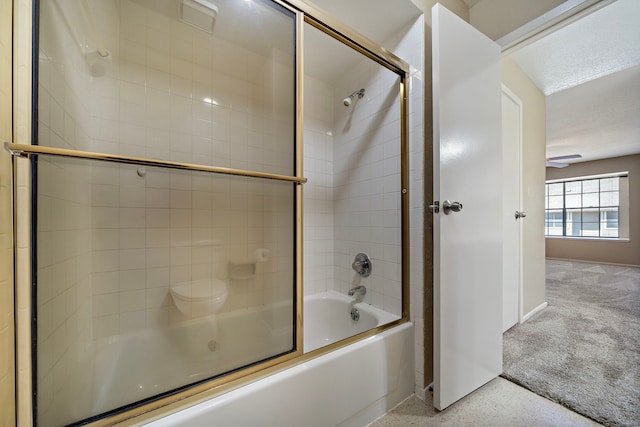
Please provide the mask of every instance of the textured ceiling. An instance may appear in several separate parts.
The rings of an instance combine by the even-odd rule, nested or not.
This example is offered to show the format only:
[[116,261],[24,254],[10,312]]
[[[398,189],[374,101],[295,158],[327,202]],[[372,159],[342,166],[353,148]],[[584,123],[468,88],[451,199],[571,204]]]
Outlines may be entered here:
[[584,161],[640,153],[640,65],[627,69],[551,95],[546,98],[547,114],[547,157],[578,153],[584,157],[579,161]]
[[640,153],[640,0],[618,0],[513,53],[512,57],[547,97],[547,157],[581,153],[582,159],[567,162],[586,161],[631,154]]
[[640,64],[640,0],[619,0],[567,26],[513,53],[512,57],[544,93],[548,95],[603,76]]

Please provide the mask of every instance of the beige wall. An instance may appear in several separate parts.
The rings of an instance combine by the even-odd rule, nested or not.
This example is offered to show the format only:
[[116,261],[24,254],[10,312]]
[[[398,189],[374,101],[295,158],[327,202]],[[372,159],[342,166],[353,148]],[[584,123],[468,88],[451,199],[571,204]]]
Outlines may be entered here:
[[[15,400],[14,396],[15,384],[14,333],[14,318],[13,257],[12,180],[10,155],[4,150],[0,148],[0,408],[0,427],[15,426]],[[0,4],[0,64],[4,64],[0,68],[0,143],[12,140],[12,91],[11,87],[12,71],[10,66],[12,51],[12,2],[3,0]]]
[[493,40],[496,40],[515,30],[563,3],[566,0],[483,0],[470,9],[469,14],[471,24]]
[[556,238],[546,238],[546,256],[550,258],[581,260],[587,261],[640,266],[640,154],[572,164],[566,168],[547,168],[546,179],[557,179],[627,171],[629,172],[629,241],[617,240],[591,240]]
[[523,226],[523,315],[526,315],[545,302],[545,282],[544,209],[545,153],[546,138],[545,133],[545,99],[543,94],[510,58],[505,58],[502,63],[503,82],[523,103],[522,189],[523,210],[527,213]]

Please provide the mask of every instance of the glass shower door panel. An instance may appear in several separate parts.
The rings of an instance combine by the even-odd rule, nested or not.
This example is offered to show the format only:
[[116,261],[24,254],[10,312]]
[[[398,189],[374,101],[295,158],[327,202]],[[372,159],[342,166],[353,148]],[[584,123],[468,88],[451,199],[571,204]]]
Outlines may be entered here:
[[[37,422],[39,426],[65,425],[117,410],[294,350],[296,222],[295,184],[291,182],[81,160],[63,159],[40,155],[34,163],[37,176],[34,287]],[[273,0],[210,0],[191,10],[189,3],[170,0],[111,0],[86,2],[39,1],[37,145],[284,175],[295,175],[296,103],[296,15]]]
[[40,157],[38,169],[36,328],[38,426],[66,425],[139,402],[294,350],[295,284],[294,187],[293,183],[155,168]]
[[40,125],[39,144],[49,146],[282,174],[294,176],[295,98],[295,14],[271,0],[210,0],[198,12],[177,0],[90,1],[84,8],[73,2],[40,1],[40,16],[38,100]]
[[[348,309],[343,316],[334,321],[345,325],[330,328],[312,318],[305,319],[305,352],[400,318],[402,314],[402,282],[401,149],[402,145],[401,90],[402,81],[400,75],[310,24],[304,25],[305,162],[305,174],[309,180],[304,189],[305,205],[305,298],[320,293],[335,291],[340,292],[346,306],[354,301],[361,302],[359,320],[353,320]],[[371,275],[358,275],[352,267],[358,253],[366,253],[371,261]],[[315,309],[311,301],[305,317],[317,312],[322,316],[324,308]]]

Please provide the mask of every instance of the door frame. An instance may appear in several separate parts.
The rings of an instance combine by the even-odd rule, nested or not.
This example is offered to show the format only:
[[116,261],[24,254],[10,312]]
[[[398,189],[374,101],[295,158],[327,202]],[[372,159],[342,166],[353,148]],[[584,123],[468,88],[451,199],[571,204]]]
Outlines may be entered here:
[[[523,101],[503,82],[501,85],[502,94],[506,96],[518,106],[519,120],[517,150],[518,200],[518,210],[523,209],[524,200],[522,187],[523,178],[522,174],[523,166],[522,158],[523,146],[523,122],[524,118],[523,111]],[[524,287],[524,262],[523,251],[524,235],[523,231],[524,225],[521,218],[518,222],[518,271],[517,294],[517,324],[523,323],[524,309],[523,299]]]

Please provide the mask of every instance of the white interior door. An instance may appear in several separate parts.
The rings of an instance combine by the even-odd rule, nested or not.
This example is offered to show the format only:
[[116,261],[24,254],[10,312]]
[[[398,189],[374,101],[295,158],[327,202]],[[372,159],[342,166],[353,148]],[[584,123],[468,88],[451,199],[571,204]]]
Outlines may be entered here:
[[[445,408],[502,373],[502,172],[500,47],[442,6],[438,4],[432,10],[433,28],[434,168],[434,197],[440,204],[439,213],[434,214],[434,406],[439,409]],[[462,211],[445,214],[443,206],[445,200],[462,203]]]
[[522,101],[507,88],[502,86],[502,132],[503,154],[503,250],[503,321],[502,328],[503,332],[515,325],[521,319],[522,313],[521,303],[522,287],[522,258],[521,254],[522,230],[522,222],[527,213],[521,211],[522,204],[521,197],[521,183],[520,179],[521,167],[522,116]]

